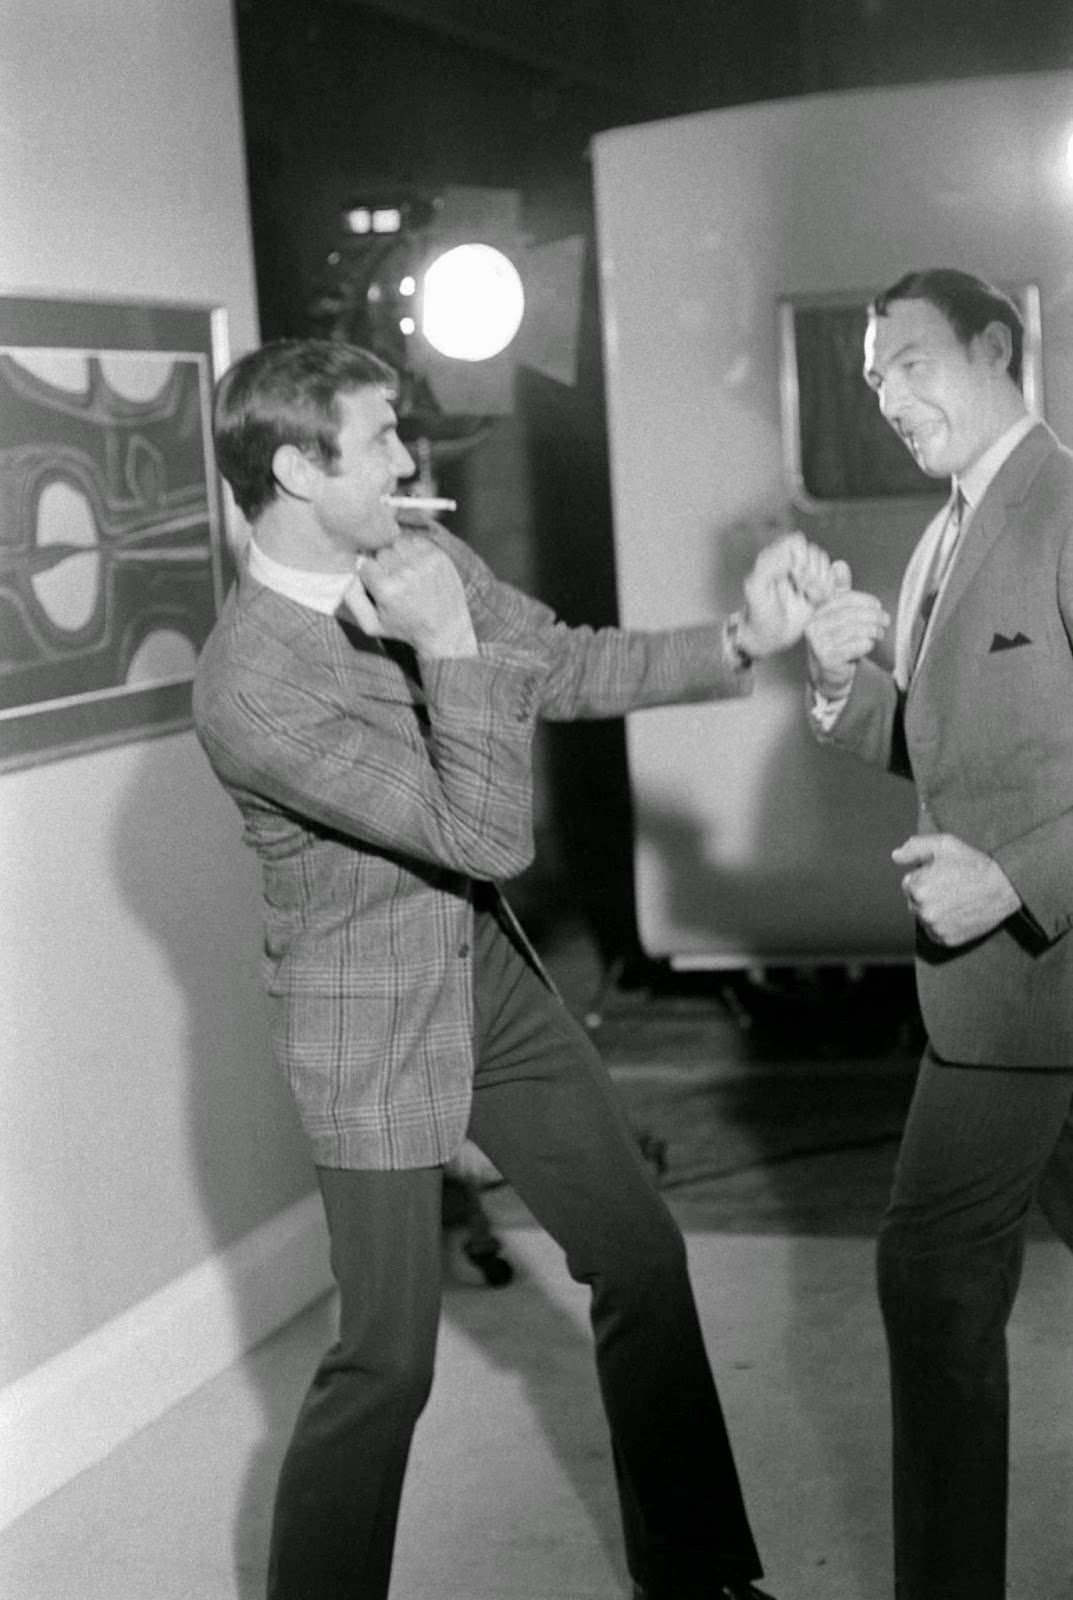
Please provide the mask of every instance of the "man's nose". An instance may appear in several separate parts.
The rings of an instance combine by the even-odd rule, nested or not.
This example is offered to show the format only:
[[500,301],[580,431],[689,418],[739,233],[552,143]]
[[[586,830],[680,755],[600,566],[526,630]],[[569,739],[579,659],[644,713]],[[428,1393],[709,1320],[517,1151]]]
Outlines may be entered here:
[[416,472],[416,464],[405,445],[399,440],[397,447],[395,463],[395,475],[399,478],[408,478]]
[[888,380],[880,390],[879,399],[882,414],[888,422],[895,423],[904,412],[908,397],[904,386]]

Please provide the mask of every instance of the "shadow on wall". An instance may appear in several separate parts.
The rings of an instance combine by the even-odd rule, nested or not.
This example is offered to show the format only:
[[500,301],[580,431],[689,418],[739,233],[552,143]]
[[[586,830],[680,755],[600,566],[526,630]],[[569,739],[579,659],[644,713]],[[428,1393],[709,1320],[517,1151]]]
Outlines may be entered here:
[[[876,939],[875,929],[901,925],[897,870],[886,856],[912,831],[915,811],[911,786],[844,753],[816,744],[804,716],[804,646],[759,664],[752,703],[733,703],[733,716],[753,717],[774,729],[771,748],[759,781],[747,775],[759,798],[747,817],[755,848],[747,864],[720,867],[712,858],[719,847],[716,818],[690,806],[651,804],[632,792],[623,722],[556,725],[544,731],[551,752],[557,844],[574,901],[587,917],[606,964],[616,957],[644,961],[636,928],[633,852],[635,842],[652,851],[668,879],[665,922],[703,936],[717,926],[721,945],[747,952],[786,949],[786,924],[795,918],[839,930],[839,948],[817,954],[817,959],[855,960],[897,952],[899,936]],[[713,619],[730,609],[757,552],[779,532],[778,528],[743,525],[711,538],[715,557],[711,611]],[[733,770],[734,749],[721,720],[732,708],[715,703],[703,715],[711,720],[711,763]],[[895,600],[885,573],[883,600],[892,609]],[[681,713],[668,708],[643,715],[671,719]],[[911,934],[905,921],[904,960],[911,954]],[[874,884],[874,900],[860,895],[860,885]]]
[[[222,1251],[314,1188],[313,1168],[287,1089],[271,1058],[258,981],[260,946],[252,858],[241,843],[239,816],[216,784],[191,735],[148,743],[117,811],[114,836],[115,874],[128,907],[164,957],[181,1001],[178,1013],[183,1034],[176,1051],[185,1064],[186,1142],[173,1158],[188,1169],[188,1186],[197,1196],[200,1214],[189,1217],[191,1234],[208,1233],[208,1250]],[[265,1522],[282,1439],[290,1430],[297,1398],[263,1387],[260,1396],[264,1433],[252,1452],[234,1532],[236,1566],[240,1574],[263,1573],[267,1535]],[[244,1345],[264,1334],[238,1283],[232,1282],[234,1320]],[[260,1592],[263,1576],[247,1592]]]
[[[647,803],[639,807],[638,840],[660,865],[662,922],[716,950],[740,954],[739,966],[808,962],[856,964],[887,957],[911,960],[912,942],[908,912],[902,919],[897,867],[886,858],[913,828],[912,794],[906,784],[904,827],[891,829],[891,798],[882,788],[896,780],[864,770],[846,753],[812,746],[808,732],[793,723],[773,745],[756,787],[760,799],[747,821],[755,846],[748,861],[720,863],[718,832],[697,809]],[[720,738],[718,706],[710,712],[712,763],[728,761],[727,745]],[[819,930],[832,930],[822,945]]]
[[[735,798],[734,845],[721,838],[717,807],[707,809],[699,802],[636,801],[638,840],[658,864],[664,882],[662,923],[681,932],[687,949],[691,935],[714,950],[741,954],[740,966],[779,962],[863,962],[878,958],[912,959],[912,932],[890,851],[912,832],[916,815],[913,785],[813,739],[805,712],[807,673],[804,644],[758,663],[752,699],[704,710],[712,771],[734,783],[735,731],[744,720],[767,740],[759,773],[750,758],[742,769],[742,795]],[[711,532],[710,612],[714,617],[740,602],[744,582],[757,556],[792,521],[789,511],[778,520],[757,516]],[[893,616],[905,540],[902,515],[890,540],[865,533],[848,517],[806,531],[835,556],[845,556],[860,569],[854,581],[877,592]],[[878,665],[889,666],[890,634],[874,652]],[[742,827],[751,841],[747,859],[740,859]],[[688,712],[695,742],[697,711]],[[704,766],[695,769],[702,784]]]

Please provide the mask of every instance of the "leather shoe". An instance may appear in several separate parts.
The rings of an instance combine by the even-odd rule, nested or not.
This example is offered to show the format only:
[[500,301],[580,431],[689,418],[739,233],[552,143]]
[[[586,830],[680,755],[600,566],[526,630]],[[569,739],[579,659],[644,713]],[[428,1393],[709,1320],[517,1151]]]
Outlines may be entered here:
[[[711,1600],[775,1600],[768,1593],[759,1589],[749,1581],[722,1583],[714,1592]],[[633,1600],[647,1600],[645,1592],[641,1587],[634,1585]]]

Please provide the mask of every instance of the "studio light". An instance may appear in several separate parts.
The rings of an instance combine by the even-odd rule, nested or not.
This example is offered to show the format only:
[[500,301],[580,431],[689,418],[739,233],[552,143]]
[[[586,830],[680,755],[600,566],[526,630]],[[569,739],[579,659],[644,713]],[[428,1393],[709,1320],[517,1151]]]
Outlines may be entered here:
[[482,243],[467,243],[451,248],[432,260],[423,277],[421,327],[425,338],[442,356],[472,362],[487,360],[505,350],[516,336],[524,315],[525,295],[521,277],[510,259],[502,251]]
[[401,434],[419,459],[444,463],[485,437],[493,421],[514,411],[515,372],[521,365],[568,386],[576,382],[584,239],[575,236],[535,245],[521,232],[521,194],[513,190],[450,186],[437,193],[384,187],[352,197],[340,210],[340,230],[309,304],[312,332],[367,347],[387,361],[399,375],[398,411]]

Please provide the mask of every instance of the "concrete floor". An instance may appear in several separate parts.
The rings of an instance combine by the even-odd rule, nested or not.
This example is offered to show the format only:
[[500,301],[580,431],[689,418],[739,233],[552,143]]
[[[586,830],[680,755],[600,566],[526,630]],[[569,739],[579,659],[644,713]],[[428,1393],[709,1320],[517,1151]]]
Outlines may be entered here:
[[[781,1600],[887,1600],[890,1594],[885,1354],[872,1285],[872,1243],[916,1058],[915,1025],[894,976],[848,987],[838,975],[789,980],[767,988],[614,991],[597,1002],[587,956],[570,947],[552,953],[569,1004],[589,1015],[638,1129],[665,1150],[664,1191],[686,1230],[698,1300],[771,1593]],[[402,1600],[619,1600],[627,1594],[604,1427],[595,1392],[586,1327],[586,1299],[509,1189],[497,1187],[486,1200],[517,1277],[499,1292],[455,1282],[447,1292],[436,1387],[417,1434],[403,1508],[392,1596]],[[334,1303],[328,1298],[0,1535],[0,1592],[6,1600],[253,1600],[261,1595],[271,1491],[291,1422],[311,1369],[332,1336]],[[1073,1262],[1036,1225],[1010,1338],[1014,1396],[1010,1593],[1014,1600],[1073,1600]]]

